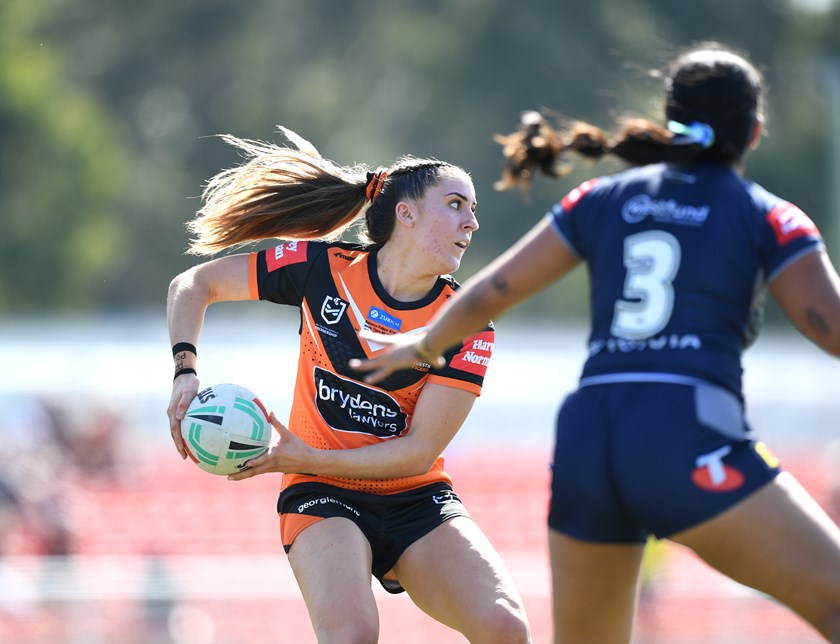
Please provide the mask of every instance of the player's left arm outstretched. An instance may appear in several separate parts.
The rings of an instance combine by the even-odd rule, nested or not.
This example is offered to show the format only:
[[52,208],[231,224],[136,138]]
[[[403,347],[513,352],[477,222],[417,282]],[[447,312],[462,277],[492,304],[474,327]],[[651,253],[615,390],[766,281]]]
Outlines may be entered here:
[[[167,322],[171,344],[186,343],[196,346],[202,328],[207,307],[214,302],[249,300],[248,275],[248,255],[240,254],[215,259],[195,266],[175,277],[170,284],[167,299]],[[167,411],[172,439],[183,460],[187,455],[181,435],[180,424],[190,403],[200,388],[197,374],[185,373],[174,378],[170,400]],[[197,369],[197,356],[189,351],[175,353],[176,372],[181,368]]]
[[397,478],[423,474],[428,471],[458,431],[467,417],[476,399],[475,393],[434,383],[426,383],[418,399],[407,435],[375,444],[352,449],[330,450],[319,449],[306,445],[301,439],[290,432],[272,413],[269,419],[280,436],[278,443],[266,454],[248,461],[248,469],[229,475],[229,480],[241,480],[260,474],[272,472],[301,473],[348,478],[375,479]]

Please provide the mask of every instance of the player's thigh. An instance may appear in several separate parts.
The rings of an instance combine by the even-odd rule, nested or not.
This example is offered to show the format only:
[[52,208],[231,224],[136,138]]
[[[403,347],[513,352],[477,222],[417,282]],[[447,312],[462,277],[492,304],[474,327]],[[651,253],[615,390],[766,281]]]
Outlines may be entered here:
[[549,529],[549,543],[552,577],[553,614],[556,642],[597,642],[605,644],[629,641],[633,623],[639,574],[645,546],[641,544],[597,543],[579,540]]
[[288,554],[289,561],[305,601],[316,630],[337,628],[344,624],[356,624],[372,626],[378,624],[378,613],[371,586],[371,552],[369,543],[359,528],[349,519],[334,517],[321,520],[304,529],[296,538]]
[[426,613],[477,641],[500,641],[513,642],[528,641],[528,627],[523,604],[512,578],[500,556],[484,534],[470,517],[458,516],[444,523],[407,548],[392,570],[415,603]]
[[840,611],[840,530],[790,473],[783,472],[767,485],[728,510],[707,521],[671,536],[672,540],[689,547],[712,566],[739,582],[773,596],[815,624],[824,622]]

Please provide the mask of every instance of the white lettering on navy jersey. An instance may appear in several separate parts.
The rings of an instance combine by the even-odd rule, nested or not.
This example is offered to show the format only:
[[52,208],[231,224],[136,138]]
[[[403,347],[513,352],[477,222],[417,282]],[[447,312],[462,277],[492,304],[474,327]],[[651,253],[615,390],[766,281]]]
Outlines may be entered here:
[[702,348],[702,342],[696,334],[665,334],[657,337],[639,340],[613,337],[593,340],[589,343],[588,355],[592,357],[604,351],[608,353],[627,353],[637,351],[685,350],[689,349],[698,350]]
[[673,281],[679,270],[681,259],[681,248],[678,240],[672,234],[662,231],[651,230],[628,236],[624,242],[624,261],[626,275],[623,293],[625,299],[615,301],[611,333],[618,337],[633,339],[646,339],[662,331],[667,325],[672,315],[674,303]]
[[658,222],[700,226],[708,217],[710,210],[709,206],[693,206],[679,203],[673,199],[656,200],[647,195],[637,195],[628,200],[622,207],[621,212],[622,218],[627,222],[632,224],[639,223],[647,217],[651,217]]

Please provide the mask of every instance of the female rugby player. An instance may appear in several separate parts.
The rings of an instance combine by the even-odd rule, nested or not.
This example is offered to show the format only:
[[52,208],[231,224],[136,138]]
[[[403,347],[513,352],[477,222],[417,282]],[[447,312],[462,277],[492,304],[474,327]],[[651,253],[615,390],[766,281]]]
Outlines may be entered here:
[[573,150],[593,159],[611,153],[636,167],[587,181],[566,195],[529,234],[467,283],[424,334],[385,339],[395,346],[366,363],[353,363],[373,382],[417,360],[439,365],[443,349],[584,263],[590,276],[591,326],[588,355],[577,390],[566,398],[557,418],[549,528],[556,642],[614,643],[630,641],[644,544],[650,534],[686,545],[718,571],[787,605],[832,642],[840,642],[840,530],[753,433],[744,416],[741,375],[741,354],[755,337],[761,297],[767,288],[796,328],[831,355],[840,356],[840,283],[815,225],[799,208],[743,177],[745,159],[762,134],[763,77],[746,58],[715,43],[704,43],[679,55],[664,72],[664,124],[644,119],[625,120],[614,138],[583,122],[558,132],[536,113],[528,113],[519,132],[501,138],[507,165],[498,188],[524,187],[536,171],[559,177],[565,167],[564,152]]
[[[362,167],[343,168],[321,157],[307,141],[284,129],[297,149],[225,137],[247,155],[247,163],[215,175],[206,188],[203,206],[189,226],[196,235],[190,251],[202,255],[269,238],[284,240],[268,250],[230,255],[204,262],[173,279],[168,293],[167,316],[176,369],[168,413],[172,438],[182,458],[186,457],[179,424],[200,386],[196,372],[197,345],[207,306],[215,302],[258,299],[299,308],[301,317],[299,367],[287,429],[272,412],[270,420],[282,437],[276,446],[230,478],[238,480],[269,472],[284,472],[278,504],[282,539],[320,643],[377,642],[380,619],[371,586],[371,574],[391,593],[405,591],[422,610],[476,642],[519,643],[531,641],[521,599],[501,559],[454,492],[440,455],[461,427],[480,392],[495,333],[487,320],[468,343],[452,347],[438,365],[420,364],[394,374],[375,386],[364,383],[348,366],[348,359],[369,357],[379,346],[359,336],[363,330],[410,333],[423,328],[458,287],[452,277],[477,228],[475,187],[464,169],[433,159],[403,158],[390,167],[368,172]],[[342,230],[359,222],[364,243],[335,241]]]

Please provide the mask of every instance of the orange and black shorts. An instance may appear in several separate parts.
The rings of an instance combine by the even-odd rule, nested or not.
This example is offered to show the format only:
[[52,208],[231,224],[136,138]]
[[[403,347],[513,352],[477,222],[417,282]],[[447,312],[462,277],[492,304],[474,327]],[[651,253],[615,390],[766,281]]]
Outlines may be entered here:
[[296,537],[307,527],[324,518],[343,517],[353,521],[367,538],[372,552],[372,573],[389,593],[399,593],[405,591],[398,583],[384,579],[384,575],[394,566],[401,555],[411,544],[423,537],[440,525],[457,516],[469,516],[468,512],[448,483],[437,483],[400,493],[384,495],[353,491],[318,482],[296,484],[281,492],[277,506],[281,521],[281,533],[285,551],[288,553]]

